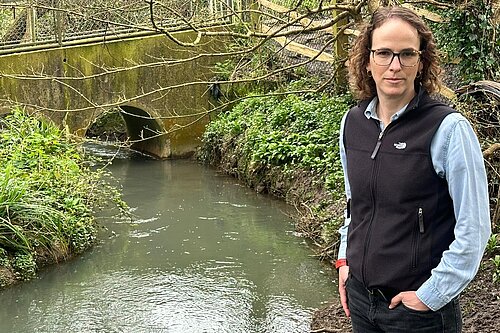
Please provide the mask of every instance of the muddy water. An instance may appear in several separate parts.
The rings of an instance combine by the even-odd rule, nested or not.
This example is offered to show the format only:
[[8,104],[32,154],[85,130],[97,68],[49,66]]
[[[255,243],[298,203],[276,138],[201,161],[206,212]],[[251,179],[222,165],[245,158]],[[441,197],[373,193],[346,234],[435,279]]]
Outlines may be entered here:
[[15,286],[0,293],[0,332],[32,333],[41,332],[59,333],[74,332],[135,332],[280,333],[307,332],[313,310],[331,299],[335,290],[331,271],[314,258],[305,241],[294,234],[294,226],[287,213],[292,208],[267,196],[259,195],[239,184],[233,179],[189,161],[158,161],[123,158],[115,160],[109,168],[122,186],[125,199],[133,209],[132,220],[101,217],[101,223],[107,228],[101,232],[98,245],[86,254],[69,262],[45,270],[37,280]]

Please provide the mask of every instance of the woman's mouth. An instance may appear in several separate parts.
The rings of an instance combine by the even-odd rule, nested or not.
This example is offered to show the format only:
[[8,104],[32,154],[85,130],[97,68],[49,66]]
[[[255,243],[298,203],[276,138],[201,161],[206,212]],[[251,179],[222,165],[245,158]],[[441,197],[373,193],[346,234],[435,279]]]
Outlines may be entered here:
[[403,79],[401,78],[385,78],[386,81],[393,83],[397,83],[403,81]]

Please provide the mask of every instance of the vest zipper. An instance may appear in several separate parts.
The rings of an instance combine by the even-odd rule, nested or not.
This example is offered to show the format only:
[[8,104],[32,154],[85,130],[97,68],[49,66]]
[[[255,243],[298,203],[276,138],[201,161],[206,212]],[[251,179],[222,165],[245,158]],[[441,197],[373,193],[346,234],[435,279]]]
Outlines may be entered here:
[[380,133],[377,140],[376,145],[371,155],[371,159],[374,160],[380,148],[382,141],[383,136],[385,131],[385,129],[380,132]]
[[[371,231],[374,218],[376,214],[376,202],[375,195],[376,185],[378,170],[378,163],[376,160],[372,169],[371,186],[371,199],[373,204],[373,208],[367,232],[366,239],[364,246],[362,270],[362,281],[366,286],[366,259],[369,246],[371,238]],[[371,155],[371,159],[375,160],[382,143],[382,141],[385,131],[393,125],[393,121],[380,131],[375,147]]]
[[425,232],[424,225],[423,209],[421,208],[419,208],[418,211],[418,218],[419,230],[422,235]]
[[420,245],[420,240],[421,234],[425,233],[424,222],[423,208],[419,207],[417,211],[417,228],[419,229],[414,229],[412,241],[412,257],[411,268],[415,269],[416,267],[417,269],[418,261],[418,256]]
[[[402,118],[399,118],[395,120],[390,122],[389,124],[382,129],[379,135],[377,140],[376,145],[371,155],[371,160],[375,159],[378,152],[382,143],[382,139],[387,129],[393,126],[395,122],[397,122]],[[416,107],[411,108],[413,109],[407,110],[407,112],[415,109]]]
[[[373,207],[366,235],[363,252],[362,267],[362,274],[361,278],[364,285],[367,285],[366,274],[366,261],[368,249],[370,245],[373,221],[376,214],[376,195],[375,195],[378,170],[378,160],[375,160],[372,169],[371,179],[370,180],[371,188],[370,192],[371,196],[371,200],[373,204]],[[375,149],[372,154],[372,159],[374,159],[380,147],[382,138],[385,130],[382,130],[379,135]]]

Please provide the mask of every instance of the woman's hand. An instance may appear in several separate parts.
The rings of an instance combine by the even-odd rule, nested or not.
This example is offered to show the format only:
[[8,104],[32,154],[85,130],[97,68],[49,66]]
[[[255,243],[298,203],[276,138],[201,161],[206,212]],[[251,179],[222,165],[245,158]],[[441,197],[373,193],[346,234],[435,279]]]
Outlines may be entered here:
[[349,266],[342,266],[338,268],[339,280],[339,292],[342,306],[347,317],[350,317],[350,311],[348,307],[347,296],[347,292],[345,287],[345,283],[348,277],[349,270]]
[[403,303],[404,306],[413,310],[420,311],[429,311],[430,309],[423,303],[420,300],[416,295],[415,291],[405,291],[407,292],[402,292],[393,297],[389,306],[390,310],[396,307],[399,303]]

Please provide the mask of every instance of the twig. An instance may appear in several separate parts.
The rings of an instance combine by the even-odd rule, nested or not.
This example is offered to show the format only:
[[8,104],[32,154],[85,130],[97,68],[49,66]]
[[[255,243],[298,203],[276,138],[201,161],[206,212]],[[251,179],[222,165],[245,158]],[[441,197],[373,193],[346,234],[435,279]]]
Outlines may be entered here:
[[483,151],[483,156],[485,159],[491,157],[496,151],[500,150],[500,143],[495,143],[490,146],[490,147]]

